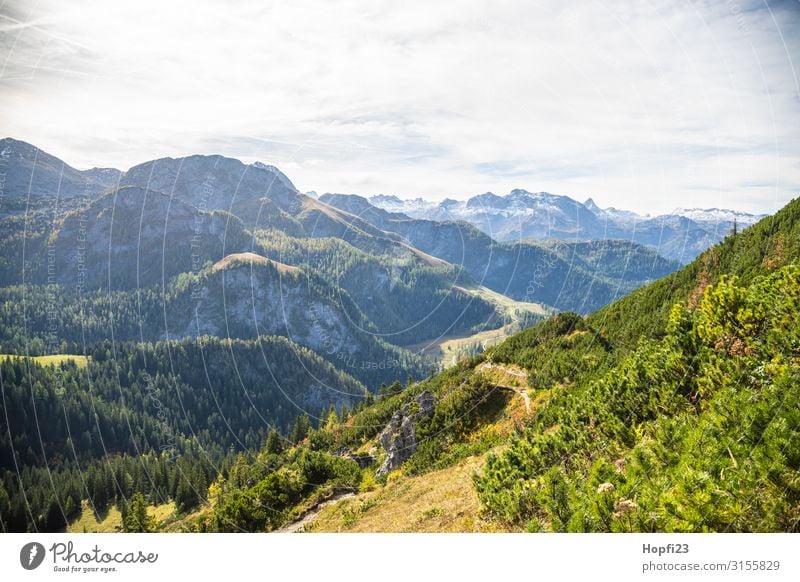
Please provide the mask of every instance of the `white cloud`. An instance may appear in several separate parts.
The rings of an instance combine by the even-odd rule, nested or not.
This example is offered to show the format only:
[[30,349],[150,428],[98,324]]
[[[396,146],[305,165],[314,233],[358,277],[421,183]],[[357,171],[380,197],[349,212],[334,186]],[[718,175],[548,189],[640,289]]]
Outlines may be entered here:
[[559,2],[291,2],[262,7],[260,2],[112,2],[86,1],[3,4],[0,37],[5,64],[0,82],[3,133],[32,142],[78,166],[112,165],[124,168],[153,157],[208,152],[262,160],[283,167],[298,187],[317,190],[460,198],[490,189],[502,193],[515,187],[594,197],[599,203],[645,211],[669,210],[677,206],[727,206],[760,211],[776,209],[800,189],[800,100],[793,58],[800,53],[800,10],[790,2],[771,7],[732,0],[709,6],[671,2],[578,3],[566,8]]

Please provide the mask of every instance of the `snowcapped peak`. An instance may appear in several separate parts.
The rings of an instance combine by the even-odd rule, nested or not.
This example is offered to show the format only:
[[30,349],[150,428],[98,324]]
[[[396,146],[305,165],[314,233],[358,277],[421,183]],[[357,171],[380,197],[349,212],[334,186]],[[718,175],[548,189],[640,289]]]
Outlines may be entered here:
[[503,209],[507,208],[511,201],[508,197],[499,196],[491,192],[485,192],[485,193],[474,196],[467,200],[465,207],[468,209],[479,209],[483,211],[495,209]]
[[402,205],[404,201],[394,195],[379,194],[374,196],[370,197],[370,202],[375,205],[382,204]]
[[424,213],[431,209],[436,207],[436,202],[428,201],[420,197],[409,200],[404,200],[394,195],[378,194],[380,195],[371,196],[368,200],[372,205],[389,212],[410,214]]
[[527,197],[536,196],[536,195],[524,189],[514,189],[509,193],[508,197],[516,198],[517,197]]
[[688,218],[697,222],[731,222],[735,220],[743,225],[747,225],[752,224],[763,218],[763,215],[754,215],[739,211],[726,209],[712,208],[705,209],[699,208],[677,208],[672,214]]

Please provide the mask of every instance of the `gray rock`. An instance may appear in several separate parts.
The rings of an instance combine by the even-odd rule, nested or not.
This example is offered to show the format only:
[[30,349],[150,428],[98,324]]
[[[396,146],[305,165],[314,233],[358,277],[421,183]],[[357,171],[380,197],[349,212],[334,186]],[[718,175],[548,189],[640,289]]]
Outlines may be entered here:
[[382,477],[401,466],[416,450],[418,443],[415,428],[415,422],[433,414],[436,399],[434,395],[425,390],[414,399],[419,409],[415,412],[411,412],[411,404],[406,404],[394,414],[379,436],[380,445],[387,451],[387,456],[384,462],[376,472],[377,477]]

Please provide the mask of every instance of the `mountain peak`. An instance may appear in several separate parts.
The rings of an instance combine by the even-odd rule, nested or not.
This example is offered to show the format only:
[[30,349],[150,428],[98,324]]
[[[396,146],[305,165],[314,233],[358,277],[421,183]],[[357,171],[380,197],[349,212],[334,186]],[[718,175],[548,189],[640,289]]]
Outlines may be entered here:
[[402,205],[404,201],[395,195],[390,195],[380,194],[371,197],[370,200],[373,204],[381,204],[379,203]]
[[590,197],[583,203],[585,207],[595,214],[599,214],[604,211],[596,204],[594,200]]
[[732,222],[735,220],[741,225],[746,226],[756,222],[766,215],[754,215],[739,211],[727,209],[713,208],[678,208],[672,212],[675,215],[687,218],[699,223],[715,223]]
[[475,208],[479,209],[488,207],[495,208],[506,208],[510,201],[505,197],[500,196],[491,192],[487,192],[474,196],[466,201],[466,208]]
[[281,182],[285,187],[296,191],[297,189],[291,181],[280,169],[273,165],[265,164],[259,161],[255,161],[251,166],[259,169],[267,171],[275,175]]

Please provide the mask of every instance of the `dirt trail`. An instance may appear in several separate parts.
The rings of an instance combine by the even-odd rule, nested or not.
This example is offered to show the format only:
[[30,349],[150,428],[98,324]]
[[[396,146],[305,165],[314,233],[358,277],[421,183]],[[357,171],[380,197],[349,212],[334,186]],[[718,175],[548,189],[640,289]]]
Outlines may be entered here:
[[303,532],[306,525],[315,519],[322,509],[341,500],[353,497],[356,495],[354,491],[344,491],[336,493],[331,497],[314,505],[305,511],[299,516],[274,532],[277,533],[296,533]]
[[492,380],[493,385],[499,388],[513,391],[523,399],[527,412],[531,412],[531,401],[528,393],[527,384],[528,376],[526,372],[518,368],[499,364],[495,364],[490,361],[486,361],[476,368],[476,372],[487,371],[494,371],[511,376],[515,378],[519,378],[523,386],[521,387],[498,382]]

